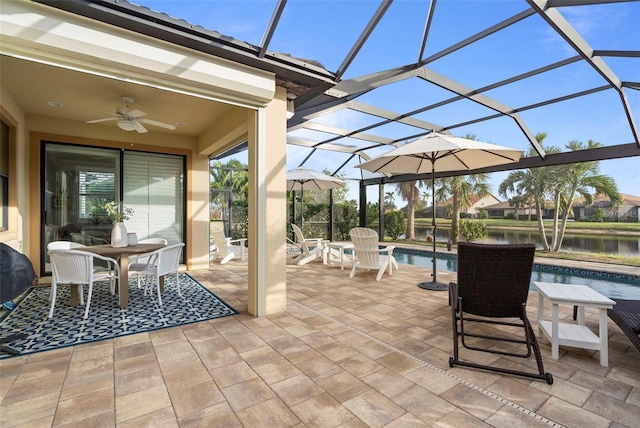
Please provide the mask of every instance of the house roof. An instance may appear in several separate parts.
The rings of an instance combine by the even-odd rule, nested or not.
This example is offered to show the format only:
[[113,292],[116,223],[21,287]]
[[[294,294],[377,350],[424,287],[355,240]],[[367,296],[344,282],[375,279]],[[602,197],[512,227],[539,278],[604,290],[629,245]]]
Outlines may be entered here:
[[510,201],[505,201],[490,205],[485,207],[486,210],[501,210],[510,209],[514,210],[516,208],[512,206],[511,206],[509,202]]
[[[495,196],[491,194],[482,197],[476,194],[472,194],[470,198],[471,206],[473,206],[480,201],[485,198],[489,197],[499,201],[500,199]],[[452,203],[453,199],[454,198],[450,197],[437,206],[444,206],[449,205]]]
[[[395,2],[382,2],[376,10],[369,4],[317,3],[311,17],[330,16],[340,21],[342,10],[352,20],[340,26],[327,26],[324,20],[295,15],[299,8],[295,2],[277,1],[258,42],[248,42],[150,8],[124,1],[76,0],[72,1],[34,0],[40,3],[177,45],[274,73],[278,84],[286,88],[296,112],[288,122],[288,159],[318,170],[330,165],[334,173],[343,172],[350,178],[364,179],[366,184],[407,180],[404,176],[387,177],[362,171],[354,166],[397,146],[433,131],[480,134],[481,139],[526,150],[534,148],[538,156],[523,159],[518,163],[473,172],[487,172],[593,160],[611,159],[640,155],[640,139],[630,98],[636,100],[640,77],[628,70],[639,70],[640,48],[632,37],[640,10],[638,3],[575,1],[551,1],[543,7],[534,0],[508,2],[478,2],[459,9],[455,2]],[[572,138],[580,138],[584,123],[596,123],[584,137],[603,142],[603,149],[546,155],[534,138],[535,132],[548,132],[554,139],[552,144],[561,147]],[[598,32],[616,31],[616,44],[604,45],[580,23],[579,16],[608,17],[618,14],[630,17]],[[274,46],[283,27],[300,28],[289,46],[302,46],[303,56]],[[308,32],[317,39],[323,31],[350,34],[337,44],[326,45],[306,37]],[[376,48],[377,42],[393,39],[392,51],[404,54],[398,63],[389,64],[387,58],[396,58],[389,50]],[[206,13],[214,17],[231,2],[206,2]],[[470,64],[468,71],[446,65],[454,59]],[[498,49],[508,40],[517,40],[514,50]],[[620,123],[616,134],[601,121]],[[182,5],[186,2],[162,1],[155,5]],[[324,48],[311,52],[303,48],[305,44]],[[548,38],[553,39],[554,52],[549,54]],[[463,175],[468,170],[435,175]],[[330,60],[320,57],[328,52],[334,55]],[[578,109],[579,104],[590,106],[587,110]],[[244,3],[245,9],[242,16],[251,16]],[[561,119],[552,127],[551,118]],[[450,26],[453,18],[460,25]],[[588,79],[575,79],[586,74]]]
[[[630,207],[640,206],[640,196],[637,196],[625,194],[621,194],[623,201],[621,205],[626,206],[632,206]],[[606,206],[610,206],[610,202],[609,198],[604,195],[597,194],[599,195],[595,195],[592,207]],[[585,206],[585,198],[578,198],[574,203],[574,207],[580,207]]]

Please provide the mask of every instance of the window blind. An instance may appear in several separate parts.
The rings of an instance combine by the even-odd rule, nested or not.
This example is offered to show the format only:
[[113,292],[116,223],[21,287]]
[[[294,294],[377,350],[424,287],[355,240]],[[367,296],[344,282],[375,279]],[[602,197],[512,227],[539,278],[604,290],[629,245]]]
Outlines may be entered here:
[[125,222],[128,232],[135,232],[139,240],[153,237],[164,238],[171,244],[183,242],[184,206],[183,181],[184,181],[183,158],[178,156],[126,152],[124,156],[124,205],[134,210],[133,216]]

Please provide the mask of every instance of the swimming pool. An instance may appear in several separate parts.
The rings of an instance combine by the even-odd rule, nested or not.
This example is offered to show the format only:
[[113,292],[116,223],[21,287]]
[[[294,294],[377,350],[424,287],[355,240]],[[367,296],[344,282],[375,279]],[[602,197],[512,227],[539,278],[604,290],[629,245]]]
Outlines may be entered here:
[[[627,275],[576,268],[570,268],[534,263],[531,288],[533,289],[533,281],[569,284],[582,284],[590,287],[609,298],[634,299],[640,299],[640,276]],[[431,269],[433,264],[431,251],[402,248],[396,247],[393,253],[398,263],[420,266]],[[457,255],[449,253],[437,253],[436,264],[436,270],[457,272]]]

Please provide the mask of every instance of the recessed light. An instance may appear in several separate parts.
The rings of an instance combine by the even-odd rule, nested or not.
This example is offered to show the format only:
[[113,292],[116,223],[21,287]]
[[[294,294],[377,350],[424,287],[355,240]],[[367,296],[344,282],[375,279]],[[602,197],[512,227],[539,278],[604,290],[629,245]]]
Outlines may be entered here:
[[176,126],[180,127],[184,127],[188,125],[184,122],[178,122],[177,121]]
[[59,102],[51,101],[50,100],[47,104],[50,106],[54,107],[59,108],[63,107],[63,104]]

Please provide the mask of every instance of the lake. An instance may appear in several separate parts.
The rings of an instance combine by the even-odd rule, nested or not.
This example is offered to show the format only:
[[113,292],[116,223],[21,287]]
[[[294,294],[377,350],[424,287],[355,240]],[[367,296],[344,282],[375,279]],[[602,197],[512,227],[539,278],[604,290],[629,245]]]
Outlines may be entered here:
[[[562,249],[568,251],[580,251],[604,253],[635,256],[640,256],[640,236],[612,235],[590,235],[565,233],[563,241]],[[475,242],[499,244],[534,243],[538,248],[542,248],[542,244],[539,233],[534,231],[499,230],[493,229],[488,231],[488,237]],[[419,239],[425,239],[427,234],[431,234],[431,228],[416,228],[416,237]],[[436,230],[438,240],[447,240],[449,236],[449,227]],[[548,236],[549,243],[552,238]]]

